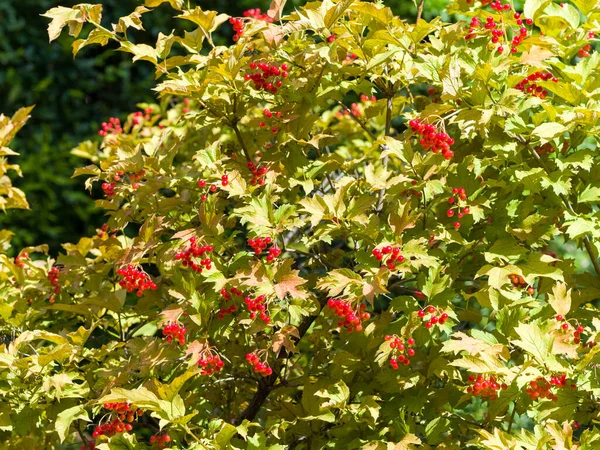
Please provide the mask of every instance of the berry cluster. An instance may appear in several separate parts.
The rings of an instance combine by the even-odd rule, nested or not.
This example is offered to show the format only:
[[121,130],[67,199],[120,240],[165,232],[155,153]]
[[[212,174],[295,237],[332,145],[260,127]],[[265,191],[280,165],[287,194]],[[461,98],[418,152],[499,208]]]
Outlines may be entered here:
[[243,34],[245,26],[243,20],[239,18],[233,18],[233,17],[229,19],[229,23],[231,24],[234,31],[235,32],[233,38],[232,38],[234,42],[237,42],[242,35],[243,37]]
[[[497,23],[493,16],[488,16],[483,24],[478,17],[473,17],[469,25],[469,31],[464,40],[471,40],[478,36],[478,29],[483,29],[483,32],[491,34],[490,44],[492,49],[495,48],[498,53],[503,53],[505,49],[501,41],[505,39],[506,32],[503,19],[501,17]],[[511,30],[512,34],[511,46],[510,53],[518,53],[518,47],[528,35],[528,29],[522,24],[532,25],[532,19],[523,19],[520,13],[515,12],[513,16],[518,26],[518,31],[514,29]],[[508,4],[502,4],[502,2],[495,0],[489,5],[494,9],[501,13],[510,11],[512,7]]]
[[201,373],[202,376],[210,376],[214,373],[220,372],[224,366],[224,363],[220,357],[219,353],[213,353],[210,349],[201,355],[198,361],[198,365],[202,368]]
[[[192,237],[190,240],[190,245],[187,250],[178,252],[175,256],[175,260],[180,261],[183,267],[188,267],[197,273],[202,273],[203,269],[210,270],[212,267],[212,260],[205,254],[213,252],[214,248],[213,246],[209,245],[198,246],[196,237]],[[194,261],[196,257],[200,260],[198,262]]]
[[[220,292],[226,302],[232,299],[232,294],[239,297],[243,296],[243,292],[233,286],[228,293],[227,289],[223,288]],[[218,315],[219,319],[223,319],[225,316],[233,314],[237,309],[237,305],[233,304],[226,308],[220,308]]]
[[253,178],[249,181],[253,185],[259,184],[257,185],[263,186],[265,183],[265,176],[268,172],[268,167],[255,164],[253,162],[249,161],[247,164],[248,169],[253,173]]
[[147,273],[131,265],[128,265],[117,270],[117,272],[122,278],[119,282],[120,286],[125,289],[130,293],[137,291],[137,296],[142,296],[145,290],[151,289],[152,290],[157,290],[157,285],[152,280]]
[[469,375],[468,380],[471,385],[467,387],[467,392],[475,396],[480,396],[483,398],[489,398],[490,400],[494,400],[498,398],[498,392],[500,389],[507,390],[507,385],[503,383],[499,384],[495,377],[491,376],[487,378],[481,375],[476,377],[473,375]]
[[[208,198],[208,194],[217,192],[218,188],[216,184],[211,184],[206,192],[201,195],[201,200],[205,202]],[[228,183],[228,175],[225,174],[221,176],[221,184],[225,187]],[[206,188],[207,184],[207,180],[202,179],[197,182],[198,187],[202,188]]]
[[555,152],[555,148],[554,147],[550,142],[546,142],[545,144],[538,146],[537,145],[534,149],[538,154],[542,156],[542,155],[551,154]]
[[424,123],[417,119],[413,119],[408,122],[413,132],[421,136],[419,143],[426,150],[430,150],[435,153],[441,153],[444,158],[450,160],[455,153],[449,147],[454,144],[454,139],[450,138],[445,132],[439,132],[434,125]]
[[[585,330],[583,326],[579,325],[577,327],[573,327],[574,331],[573,332],[573,343],[576,344],[580,344],[581,342],[581,335]],[[564,331],[568,331],[571,327],[569,323],[565,321],[564,317],[561,315],[557,315],[555,319],[559,322],[563,322],[561,325],[561,329]]]
[[378,261],[381,261],[381,267],[386,267],[390,270],[396,270],[396,263],[402,263],[405,258],[400,252],[400,248],[395,246],[386,245],[379,249],[377,248],[373,249],[372,254]]
[[535,83],[538,81],[546,81],[551,80],[556,83],[558,82],[558,79],[549,72],[536,72],[530,75],[529,75],[516,85],[515,89],[525,92],[543,99],[547,97],[548,93],[549,92],[542,87]]
[[122,126],[119,118],[111,117],[108,122],[103,122],[101,125],[101,130],[97,131],[100,136],[106,136],[109,134],[119,134],[123,132]]
[[399,364],[410,365],[410,357],[414,356],[416,352],[413,348],[415,344],[414,338],[410,337],[405,341],[401,338],[395,335],[385,335],[385,341],[390,341],[390,347],[392,350],[392,356],[389,361],[391,366],[394,370],[398,370]]
[[361,117],[363,114],[364,106],[368,106],[372,103],[377,101],[377,98],[374,96],[368,96],[365,94],[361,94],[360,98],[362,103],[357,103],[355,102],[351,104],[350,111],[345,107],[342,111],[338,111],[336,114],[338,118],[346,117],[352,115],[356,117]]
[[[467,195],[465,189],[461,187],[462,188],[452,188],[452,195],[448,199],[448,203],[452,206],[447,210],[446,215],[450,218],[454,217],[455,213],[458,219],[462,219],[465,214],[470,214],[470,206],[465,206],[461,208],[459,205],[461,201],[465,201],[467,199]],[[461,225],[458,220],[453,223],[454,228],[458,230]]]
[[97,437],[101,435],[111,436],[117,433],[122,433],[126,431],[131,431],[132,427],[131,423],[143,414],[143,410],[131,406],[131,404],[126,402],[118,402],[114,403],[106,403],[103,405],[105,409],[111,411],[118,416],[118,417],[102,425],[96,426],[92,436]]
[[113,181],[112,183],[104,182],[101,186],[102,188],[106,197],[113,197],[115,194],[115,189],[117,185],[117,183]]
[[438,312],[434,306],[430,305],[426,308],[418,311],[418,315],[421,319],[425,319],[428,314],[432,316],[426,321],[425,326],[428,329],[432,328],[435,324],[443,325],[449,317],[447,313],[443,313],[438,316],[437,313]]
[[150,106],[150,108],[146,108],[142,113],[142,111],[138,111],[133,114],[132,121],[133,125],[138,125],[142,124],[144,120],[150,120],[150,114],[154,113],[153,112],[153,110]]
[[21,268],[25,267],[25,265],[24,261],[26,261],[29,259],[29,255],[28,252],[22,252],[17,256],[15,258],[15,266]]
[[129,423],[124,423],[117,419],[113,420],[109,421],[104,424],[96,426],[92,434],[93,437],[103,436],[112,436],[118,433],[122,433],[126,431],[131,431],[133,426]]
[[[259,128],[264,128],[269,127],[271,132],[275,134],[279,132],[279,128],[272,123],[274,121],[280,119],[282,115],[281,111],[277,111],[274,113],[267,108],[266,107],[263,111],[264,120],[259,123]],[[269,120],[272,124],[268,124]]]
[[167,434],[162,434],[164,435],[154,435],[150,437],[150,444],[153,445],[157,444],[158,448],[158,449],[162,449],[167,446],[167,444],[171,441],[171,437]]
[[[272,237],[267,237],[263,238],[259,237],[257,238],[251,238],[248,240],[248,244],[254,251],[255,255],[261,255],[262,251],[268,249],[268,254],[265,260],[269,263],[273,262],[276,258],[280,256],[282,250],[272,243]],[[267,247],[272,244],[270,248]]]
[[253,81],[256,90],[264,90],[275,94],[282,85],[283,83],[283,79],[287,79],[289,77],[288,64],[284,63],[280,67],[263,62],[254,62],[254,61],[249,64],[249,69],[253,72],[244,74],[245,81]]
[[269,23],[273,22],[273,18],[272,18],[265,13],[261,13],[261,10],[258,8],[253,8],[255,9],[250,9],[244,12],[242,16],[250,18],[252,19],[264,21]]
[[337,322],[337,328],[345,328],[348,333],[359,332],[363,329],[362,321],[370,319],[371,316],[369,312],[366,312],[366,304],[360,303],[357,307],[353,308],[352,304],[348,301],[330,298],[327,302],[328,307],[333,310],[334,314],[343,319]]
[[513,273],[514,274],[509,274],[508,276],[512,285],[512,289],[527,289],[527,293],[532,296],[535,292],[535,289],[527,283],[525,279],[521,276]]
[[58,267],[52,267],[47,274],[47,278],[50,282],[50,283],[53,288],[53,294],[49,298],[49,303],[52,304],[55,302],[55,295],[61,293],[61,288],[59,282],[60,271]]
[[164,326],[162,332],[163,336],[166,336],[166,340],[169,342],[177,341],[180,345],[184,345],[186,341],[185,338],[186,328],[178,324],[172,323],[174,324],[168,324]]
[[253,366],[254,372],[258,373],[265,377],[270,375],[273,373],[272,369],[269,365],[267,360],[261,361],[259,357],[256,352],[246,353],[246,359],[248,363]]
[[113,181],[109,183],[104,181],[101,186],[103,190],[106,197],[111,197],[115,195],[115,188],[117,187],[117,183],[125,181],[128,179],[131,184],[132,189],[136,190],[140,186],[139,182],[141,181],[143,177],[146,173],[145,169],[143,169],[136,173],[124,174],[126,173],[122,171],[118,171],[113,177]]
[[[590,44],[587,44],[578,51],[577,56],[580,58],[586,58],[590,56],[591,46]],[[587,34],[588,39],[594,39],[595,37],[595,32],[591,31]]]
[[[556,402],[558,399],[557,395],[551,391],[555,387],[562,389],[567,387],[567,379],[565,374],[558,376],[552,376],[549,381],[543,377],[539,377],[535,380],[530,382],[528,387],[526,388],[526,392],[531,400],[546,399]],[[571,389],[576,389],[576,384],[570,384]]]
[[268,310],[267,309],[268,305],[266,301],[266,297],[264,295],[260,295],[253,299],[249,296],[245,297],[244,302],[246,305],[249,312],[250,310],[250,317],[253,321],[258,315],[261,320],[267,324],[271,322],[271,318],[268,314]]

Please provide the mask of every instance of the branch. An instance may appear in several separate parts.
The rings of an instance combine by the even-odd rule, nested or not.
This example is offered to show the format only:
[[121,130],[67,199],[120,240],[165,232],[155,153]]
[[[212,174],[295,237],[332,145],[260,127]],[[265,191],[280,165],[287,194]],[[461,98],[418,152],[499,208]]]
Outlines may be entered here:
[[248,150],[246,146],[241,133],[237,125],[237,123],[233,122],[235,123],[230,124],[231,127],[234,131],[236,135],[241,147],[245,157],[248,162],[252,161]]
[[[244,411],[235,419],[234,424],[239,425],[245,420],[253,421],[256,416],[267,399],[271,391],[275,388],[275,384],[279,377],[280,373],[274,371],[270,376],[266,377],[259,382],[259,386],[250,402]],[[320,308],[317,314],[306,318],[302,321],[298,327],[299,337],[296,342],[300,341],[304,336],[312,324],[319,316],[326,303],[326,298],[319,300]]]
[[416,22],[418,23],[420,19],[421,20],[424,8],[424,6],[425,0],[421,0],[417,7],[417,13]]

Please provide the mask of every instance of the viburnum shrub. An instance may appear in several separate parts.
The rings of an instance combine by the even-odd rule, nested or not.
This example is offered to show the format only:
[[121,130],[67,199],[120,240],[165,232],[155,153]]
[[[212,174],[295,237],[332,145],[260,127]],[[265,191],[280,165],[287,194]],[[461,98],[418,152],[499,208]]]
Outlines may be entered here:
[[[177,0],[148,0],[112,25],[102,22],[102,6],[86,4],[49,10],[51,41],[66,27],[74,37],[74,53],[91,44],[111,45],[156,68],[156,104],[143,104],[127,117],[109,119],[99,134],[72,151],[90,162],[77,171],[106,213],[106,222],[94,235],[63,246],[62,254],[48,256],[46,246],[9,250],[10,232],[0,232],[0,313],[4,342],[0,349],[0,435],[5,448],[192,449],[399,449],[418,448],[467,449],[598,448],[600,335],[599,187],[600,56],[593,50],[600,9],[596,1],[526,0],[522,12],[510,2],[458,0],[447,8],[459,21],[404,22],[382,4],[348,0],[312,2],[281,18],[282,2],[274,2],[266,17],[257,9],[236,19]],[[10,185],[9,142],[31,111],[23,108],[12,119],[0,116],[0,203],[3,209],[29,207],[22,192]],[[155,46],[130,41],[154,7],[173,8],[187,30],[159,33]],[[211,34],[220,27],[230,33],[233,24],[237,37],[227,45],[216,45]]]

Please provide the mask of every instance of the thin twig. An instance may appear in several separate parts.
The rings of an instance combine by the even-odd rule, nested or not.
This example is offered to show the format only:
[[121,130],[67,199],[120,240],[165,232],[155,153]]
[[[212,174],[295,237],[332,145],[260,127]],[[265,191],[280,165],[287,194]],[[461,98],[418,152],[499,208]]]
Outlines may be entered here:
[[517,401],[513,402],[513,409],[510,417],[509,420],[507,428],[507,433],[509,433],[510,434],[512,426],[516,412],[516,402]]
[[417,7],[417,13],[416,22],[418,23],[420,19],[421,20],[424,8],[424,6],[425,0],[421,0]]

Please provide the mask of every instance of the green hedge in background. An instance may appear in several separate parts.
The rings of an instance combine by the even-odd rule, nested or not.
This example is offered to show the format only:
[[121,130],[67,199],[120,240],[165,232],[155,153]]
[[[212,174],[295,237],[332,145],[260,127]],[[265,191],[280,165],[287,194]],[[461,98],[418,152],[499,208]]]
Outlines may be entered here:
[[[94,47],[86,49],[73,61],[70,45],[71,39],[65,36],[59,41],[62,45],[49,45],[46,31],[47,20],[39,15],[56,5],[71,6],[81,1],[47,0],[20,0],[0,3],[0,112],[11,113],[21,106],[37,104],[31,119],[12,147],[22,155],[20,160],[24,175],[23,179],[15,180],[15,184],[26,192],[31,207],[31,211],[13,210],[0,217],[0,228],[8,228],[16,234],[14,241],[15,248],[47,242],[54,253],[62,242],[69,242],[84,234],[91,234],[104,220],[94,211],[93,198],[84,190],[82,180],[71,180],[73,168],[84,163],[70,154],[71,147],[86,139],[94,139],[101,122],[112,116],[123,118],[127,114],[136,110],[136,104],[153,100],[148,94],[153,84],[153,70],[150,65],[132,65],[130,55]],[[250,8],[268,9],[269,1],[241,0],[192,1],[203,8],[217,10],[237,17]],[[144,1],[140,0],[103,0],[105,23],[113,23],[119,17],[127,14]],[[174,28],[171,9],[165,6],[158,9],[163,14],[153,14],[143,20],[145,28],[153,38],[161,31],[168,31]],[[412,2],[404,0],[382,2],[392,8],[396,14],[409,20],[415,20],[415,7]],[[440,15],[447,1],[443,0],[425,1],[424,17]],[[225,41],[231,39],[232,32],[228,24],[223,24],[218,39]],[[301,0],[288,1],[286,11],[305,2]]]

